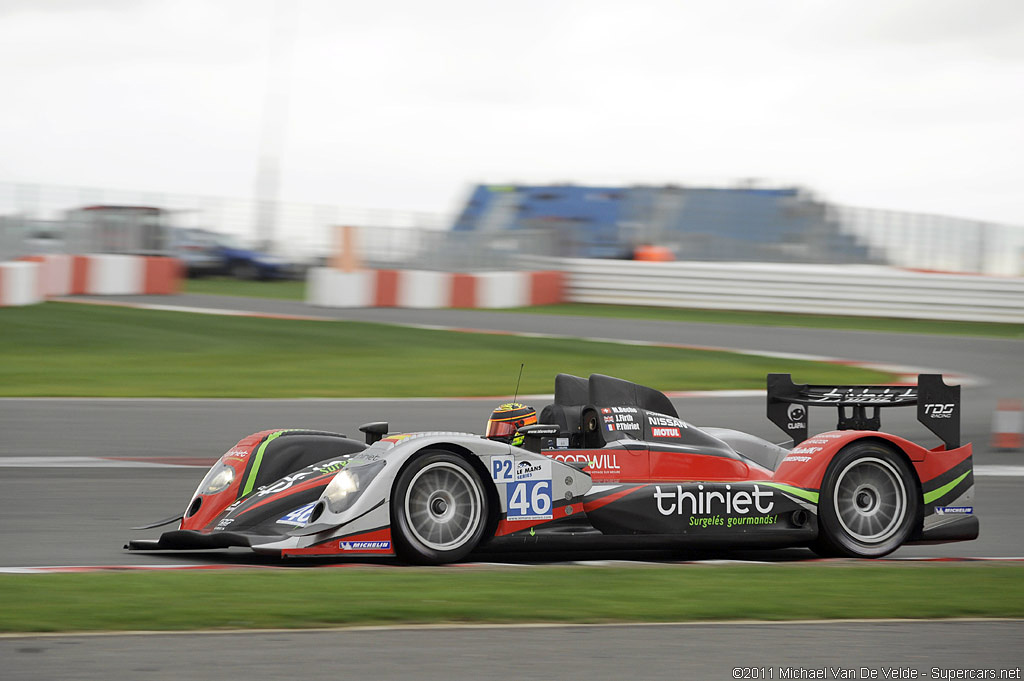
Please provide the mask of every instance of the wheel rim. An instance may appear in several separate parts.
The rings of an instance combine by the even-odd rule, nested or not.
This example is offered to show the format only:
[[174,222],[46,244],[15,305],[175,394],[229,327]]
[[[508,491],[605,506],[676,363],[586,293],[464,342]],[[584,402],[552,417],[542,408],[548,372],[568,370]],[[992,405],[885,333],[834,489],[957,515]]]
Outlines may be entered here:
[[877,544],[885,541],[894,535],[902,525],[907,512],[907,496],[905,484],[898,470],[890,462],[872,457],[859,459],[850,463],[839,474],[835,485],[834,506],[838,520],[845,532],[854,539],[865,544]]
[[412,535],[423,545],[433,550],[442,551],[452,550],[460,547],[471,537],[479,526],[482,514],[482,498],[480,490],[471,474],[455,464],[437,461],[419,470],[410,483],[405,498],[405,512]]

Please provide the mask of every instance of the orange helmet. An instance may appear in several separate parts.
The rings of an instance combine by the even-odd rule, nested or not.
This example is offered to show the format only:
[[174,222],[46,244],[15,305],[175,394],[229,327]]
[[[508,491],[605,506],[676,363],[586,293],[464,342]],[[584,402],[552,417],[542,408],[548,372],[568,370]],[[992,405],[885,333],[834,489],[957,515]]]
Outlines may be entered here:
[[524,436],[517,432],[520,427],[538,423],[535,408],[518,403],[507,403],[499,406],[493,411],[488,422],[485,437],[493,440],[506,442],[519,447],[523,442]]

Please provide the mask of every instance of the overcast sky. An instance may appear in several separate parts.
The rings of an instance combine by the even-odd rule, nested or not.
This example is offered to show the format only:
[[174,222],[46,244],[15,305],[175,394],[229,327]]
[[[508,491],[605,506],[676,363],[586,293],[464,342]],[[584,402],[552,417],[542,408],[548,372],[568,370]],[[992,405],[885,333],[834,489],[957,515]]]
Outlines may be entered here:
[[[1024,2],[972,0],[674,1],[436,1],[260,0],[228,1],[115,0],[0,0],[0,182],[32,182],[247,197],[253,194],[262,138],[281,151],[281,198],[358,207],[454,212],[473,182],[653,184],[728,184],[745,177],[806,186],[827,199],[844,204],[945,214],[1024,225]],[[269,134],[262,134],[268,87],[286,91],[287,112],[271,106]],[[280,72],[273,70],[273,45],[278,44]]]

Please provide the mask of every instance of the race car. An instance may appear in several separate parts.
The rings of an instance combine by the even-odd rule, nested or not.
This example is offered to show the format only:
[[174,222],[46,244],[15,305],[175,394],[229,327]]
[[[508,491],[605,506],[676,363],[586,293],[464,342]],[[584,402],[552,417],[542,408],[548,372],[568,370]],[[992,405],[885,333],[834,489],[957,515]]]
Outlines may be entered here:
[[[939,374],[921,374],[916,385],[862,386],[795,385],[787,373],[767,376],[767,415],[793,442],[787,447],[729,428],[697,427],[681,419],[670,401],[661,391],[597,373],[587,379],[560,373],[555,380],[554,403],[543,408],[538,423],[520,428],[521,446],[458,432],[390,433],[388,422],[363,424],[364,443],[337,433],[303,430],[267,430],[246,437],[224,454],[203,479],[181,515],[136,530],[177,522],[179,527],[155,540],[132,540],[129,550],[189,550],[243,547],[277,556],[395,556],[412,563],[441,564],[462,560],[482,546],[527,550],[555,545],[733,548],[808,546],[822,556],[882,557],[904,544],[969,540],[978,537],[971,444],[959,444],[960,387],[946,385]],[[880,408],[916,405],[918,420],[944,442],[930,450],[880,430]],[[837,429],[808,437],[808,410],[822,405],[839,409]]]

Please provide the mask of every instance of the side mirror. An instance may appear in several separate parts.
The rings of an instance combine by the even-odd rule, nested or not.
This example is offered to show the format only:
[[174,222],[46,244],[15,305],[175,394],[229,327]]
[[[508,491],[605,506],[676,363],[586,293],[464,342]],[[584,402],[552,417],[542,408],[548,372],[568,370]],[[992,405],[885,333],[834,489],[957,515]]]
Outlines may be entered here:
[[371,422],[359,426],[358,430],[365,433],[365,441],[367,445],[371,445],[380,440],[389,432],[389,422]]

